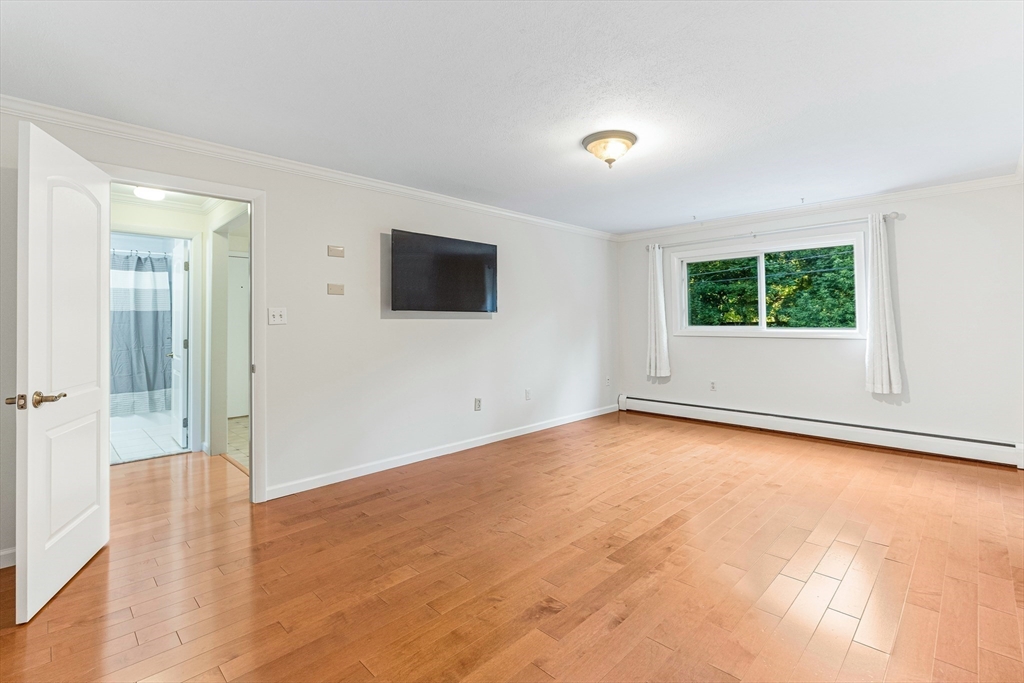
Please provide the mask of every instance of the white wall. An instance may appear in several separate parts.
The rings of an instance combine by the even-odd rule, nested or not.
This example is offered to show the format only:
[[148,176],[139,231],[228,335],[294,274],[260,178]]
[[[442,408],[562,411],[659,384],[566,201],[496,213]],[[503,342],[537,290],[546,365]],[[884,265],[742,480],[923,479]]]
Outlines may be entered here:
[[[620,390],[629,396],[724,407],[996,441],[1024,443],[1024,297],[1022,184],[909,200],[872,203],[772,221],[752,222],[704,232],[681,231],[622,243],[619,255],[620,317]],[[646,379],[647,242],[670,243],[715,236],[840,221],[893,210],[906,215],[890,229],[905,377],[905,394],[899,399],[877,397],[864,391],[864,340],[670,337],[671,380],[657,384]],[[670,254],[665,254],[666,278],[671,279]],[[708,390],[713,379],[718,391]]]
[[247,256],[230,252],[228,262],[227,348],[227,418],[245,416],[249,415],[250,369],[250,352],[249,335],[250,329],[249,260]]
[[175,243],[173,238],[129,233],[125,232],[112,232],[110,241],[111,249],[122,251],[136,250],[141,252],[144,257],[147,251],[169,253],[174,249]]
[[[615,354],[616,244],[604,239],[437,201],[370,189],[84,129],[43,122],[40,127],[92,161],[265,190],[267,197],[267,305],[288,308],[288,325],[268,327],[266,373],[268,484],[270,497],[315,486],[387,465],[388,459],[421,457],[459,447],[460,442],[483,439],[593,413],[615,405]],[[394,227],[498,244],[499,311],[488,319],[454,316],[391,317],[381,306],[382,239]],[[6,112],[0,120],[0,167],[16,167],[17,119]],[[327,244],[346,246],[346,259],[328,258]],[[345,283],[345,296],[327,296],[327,282]],[[473,397],[483,398],[483,411],[473,412]],[[532,401],[524,401],[524,389],[532,388]],[[257,312],[258,324],[266,324],[265,312]]]

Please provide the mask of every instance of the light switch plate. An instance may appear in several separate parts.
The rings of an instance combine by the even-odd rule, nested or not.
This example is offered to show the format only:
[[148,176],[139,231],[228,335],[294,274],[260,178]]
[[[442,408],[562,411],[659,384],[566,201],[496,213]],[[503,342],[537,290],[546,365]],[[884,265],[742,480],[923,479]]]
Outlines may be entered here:
[[282,325],[287,324],[287,308],[268,308],[268,325]]
[[342,246],[334,246],[328,245],[328,257],[334,257],[345,258],[345,248]]
[[328,283],[328,295],[344,295],[344,284],[332,284]]

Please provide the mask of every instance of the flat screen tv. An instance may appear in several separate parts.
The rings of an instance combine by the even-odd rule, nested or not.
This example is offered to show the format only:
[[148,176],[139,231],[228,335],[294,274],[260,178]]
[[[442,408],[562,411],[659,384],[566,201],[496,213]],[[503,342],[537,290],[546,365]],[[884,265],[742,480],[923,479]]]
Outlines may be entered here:
[[497,247],[492,245],[393,229],[391,239],[391,308],[396,311],[495,312],[497,308],[496,256]]

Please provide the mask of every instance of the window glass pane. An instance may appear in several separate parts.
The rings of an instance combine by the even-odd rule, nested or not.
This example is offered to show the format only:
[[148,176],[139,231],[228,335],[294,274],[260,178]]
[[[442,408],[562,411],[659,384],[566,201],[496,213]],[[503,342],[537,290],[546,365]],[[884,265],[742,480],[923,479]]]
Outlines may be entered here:
[[758,325],[758,260],[756,256],[731,259],[690,263],[686,265],[689,325],[710,326],[735,326]]
[[766,294],[766,323],[768,327],[809,328],[856,328],[855,278],[854,273],[854,249],[852,244],[832,247],[765,253],[764,258]]

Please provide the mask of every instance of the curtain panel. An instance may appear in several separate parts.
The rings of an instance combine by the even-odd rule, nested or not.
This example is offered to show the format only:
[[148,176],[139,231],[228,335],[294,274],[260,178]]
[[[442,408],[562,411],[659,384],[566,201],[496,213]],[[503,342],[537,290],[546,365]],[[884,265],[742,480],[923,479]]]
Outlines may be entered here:
[[879,394],[902,394],[899,349],[891,289],[891,279],[886,218],[879,214],[870,214],[869,218],[868,271],[868,328],[865,366],[867,391]]
[[657,244],[650,244],[648,248],[648,330],[647,375],[654,378],[669,377],[671,374],[668,345],[668,330],[666,316],[663,268],[663,248]]
[[167,410],[171,408],[171,376],[172,361],[170,260],[167,256],[111,255],[111,417]]

